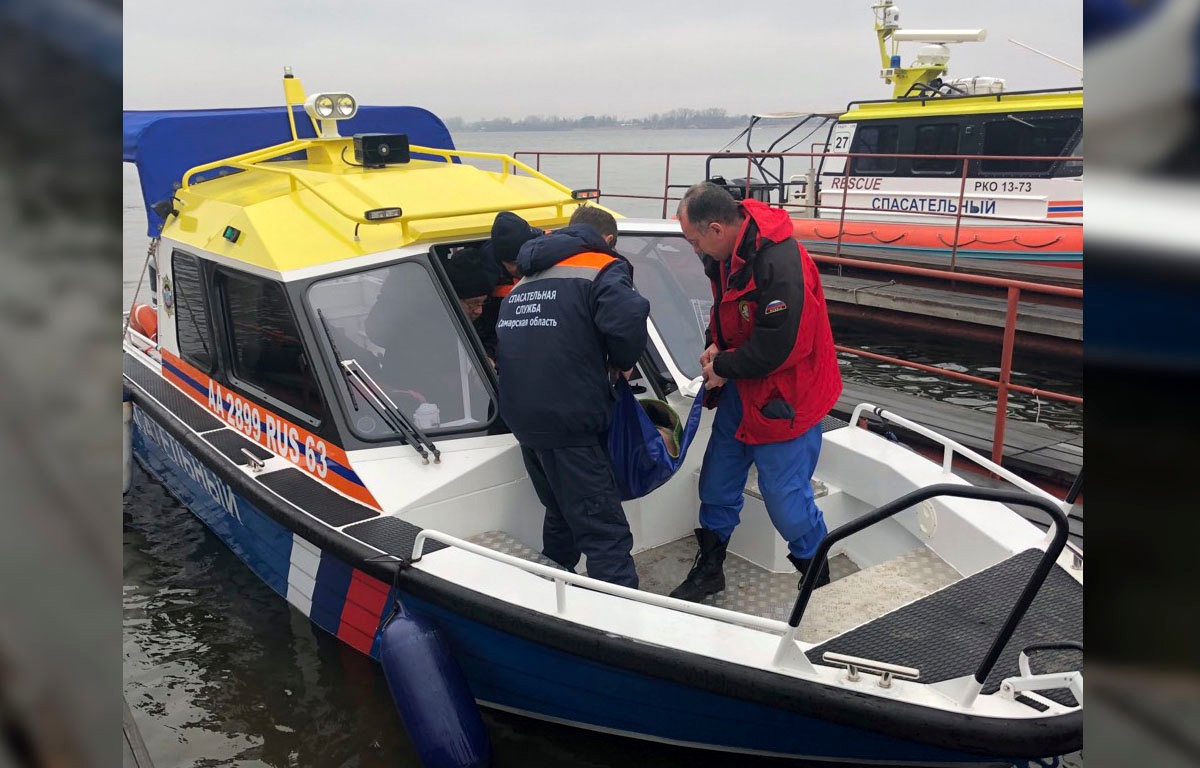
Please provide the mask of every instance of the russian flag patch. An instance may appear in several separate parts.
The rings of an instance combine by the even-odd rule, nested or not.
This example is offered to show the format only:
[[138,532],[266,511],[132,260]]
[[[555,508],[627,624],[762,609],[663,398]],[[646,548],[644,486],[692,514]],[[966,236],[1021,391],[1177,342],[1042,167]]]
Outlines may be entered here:
[[783,311],[787,309],[787,305],[781,300],[774,300],[767,304],[764,310],[764,315],[768,315]]

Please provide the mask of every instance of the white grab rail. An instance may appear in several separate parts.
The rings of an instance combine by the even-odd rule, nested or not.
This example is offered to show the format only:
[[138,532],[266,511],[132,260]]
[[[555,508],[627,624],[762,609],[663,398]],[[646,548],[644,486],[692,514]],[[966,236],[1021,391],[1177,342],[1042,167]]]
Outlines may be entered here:
[[693,603],[605,582],[556,568],[532,562],[463,540],[435,530],[423,529],[417,534],[413,548],[413,562],[422,558],[425,542],[429,539],[513,566],[536,575],[551,579],[555,582],[557,605],[557,612],[563,615],[566,611],[566,584],[584,587],[594,592],[600,592],[637,601],[643,603],[776,634],[786,634],[790,628],[786,622],[756,617],[725,609]]
[[952,474],[952,461],[955,453],[990,471],[1024,491],[1044,498],[1053,502],[1066,513],[1070,512],[1072,505],[1067,503],[963,445],[908,419],[869,403],[860,403],[853,411],[850,421],[851,427],[857,427],[864,410],[869,410],[880,418],[911,430],[939,444],[944,447],[943,470],[944,474]]

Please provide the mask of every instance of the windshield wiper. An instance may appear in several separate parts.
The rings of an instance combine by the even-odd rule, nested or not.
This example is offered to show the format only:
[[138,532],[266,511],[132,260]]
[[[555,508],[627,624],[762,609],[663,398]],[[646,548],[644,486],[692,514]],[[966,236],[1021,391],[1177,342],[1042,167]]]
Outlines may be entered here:
[[362,398],[376,410],[387,425],[397,433],[421,455],[424,464],[429,464],[429,453],[433,454],[435,463],[440,463],[440,451],[428,436],[410,420],[363,368],[356,359],[350,358],[339,361],[350,389],[357,389]]
[[[341,361],[342,357],[335,341],[329,325],[321,309],[317,309],[318,317],[329,341],[336,360]],[[359,409],[357,399],[354,394],[353,388],[349,388],[350,399],[353,409],[357,412]]]

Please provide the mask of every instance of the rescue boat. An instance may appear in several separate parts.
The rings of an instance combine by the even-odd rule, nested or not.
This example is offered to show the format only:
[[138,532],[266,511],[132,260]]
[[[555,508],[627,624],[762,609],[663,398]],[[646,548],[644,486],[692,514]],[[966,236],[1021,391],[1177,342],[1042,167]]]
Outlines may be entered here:
[[[707,412],[680,472],[650,495],[626,504],[642,586],[636,591],[556,568],[539,555],[543,514],[512,435],[497,428],[497,379],[442,267],[450,249],[484,242],[497,212],[513,211],[545,230],[563,226],[590,192],[570,189],[507,156],[456,150],[441,119],[416,107],[359,107],[350,93],[307,94],[289,72],[283,109],[126,112],[125,159],[137,164],[149,222],[152,310],[135,310],[122,337],[133,456],[294,609],[353,649],[378,659],[388,606],[395,601],[441,631],[478,704],[588,729],[724,752],[889,764],[954,764],[1050,759],[1080,749],[1082,728],[1082,553],[1068,548],[1065,504],[977,454],[900,416],[863,403],[849,423],[827,417],[814,488],[831,533],[824,544],[834,580],[820,589],[797,579],[751,475],[742,522],[730,543],[726,590],[697,605],[667,597],[693,562],[698,470],[712,424]],[[699,262],[674,221],[621,219],[619,249],[634,264],[637,287],[651,301],[650,344],[631,381],[635,389],[686,413],[701,387],[698,364],[711,294]],[[945,447],[941,465],[861,427],[867,418],[919,431]],[[1012,484],[1000,489],[974,487],[951,471],[955,457],[971,460]],[[400,285],[389,325],[367,322],[386,281]],[[1044,529],[1011,509],[1021,504],[1045,514]]]
[[[851,101],[842,112],[758,114],[730,145],[745,139],[746,153],[712,155],[706,167],[710,179],[714,161],[737,160],[743,173],[748,161],[756,176],[720,180],[733,191],[787,207],[792,212],[797,240],[816,250],[827,253],[839,243],[848,254],[881,259],[899,255],[946,260],[952,253],[959,258],[1082,267],[1083,244],[1082,88],[1008,92],[1004,79],[992,77],[947,78],[951,44],[985,40],[986,30],[906,30],[899,27],[899,9],[889,0],[873,4],[884,81],[894,86],[892,99]],[[814,148],[816,153],[805,172],[786,174],[784,158],[761,155]],[[754,148],[754,128],[781,120],[791,125],[770,144]],[[900,42],[924,42],[910,66],[901,66]]]

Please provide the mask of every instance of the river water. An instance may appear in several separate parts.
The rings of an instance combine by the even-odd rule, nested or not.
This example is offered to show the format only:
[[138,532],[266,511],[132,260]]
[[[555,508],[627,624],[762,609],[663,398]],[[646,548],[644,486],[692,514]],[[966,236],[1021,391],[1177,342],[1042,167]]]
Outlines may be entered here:
[[[416,754],[396,715],[378,666],[318,629],[269,589],[196,519],[139,469],[124,504],[124,691],[157,766],[249,766],[335,768],[355,766],[419,766]],[[700,755],[691,750],[626,740],[487,711],[485,718],[499,766],[714,766],[735,764],[727,757]],[[738,132],[726,130],[655,131],[610,129],[588,131],[454,135],[459,148],[511,153],[518,150],[709,151],[722,148]],[[995,378],[1000,351],[851,327],[834,327],[837,342],[959,371]],[[980,387],[842,355],[844,375],[985,411],[994,407],[994,394]],[[703,177],[703,158],[673,158],[668,181],[661,158],[607,158],[601,171],[605,194],[661,194],[664,183],[685,185]],[[124,305],[132,302],[146,255],[145,219],[135,170],[124,166]],[[1012,416],[1073,432],[1082,431],[1082,409],[1054,405],[1017,395],[1009,402]],[[1081,395],[1081,366],[1034,361],[1013,374],[1016,382]],[[573,188],[595,186],[596,162],[593,158],[543,158],[541,169]],[[662,202],[612,198],[604,203],[628,215],[660,217]],[[736,765],[797,765],[773,760],[737,761]],[[731,177],[741,169],[712,169]]]

